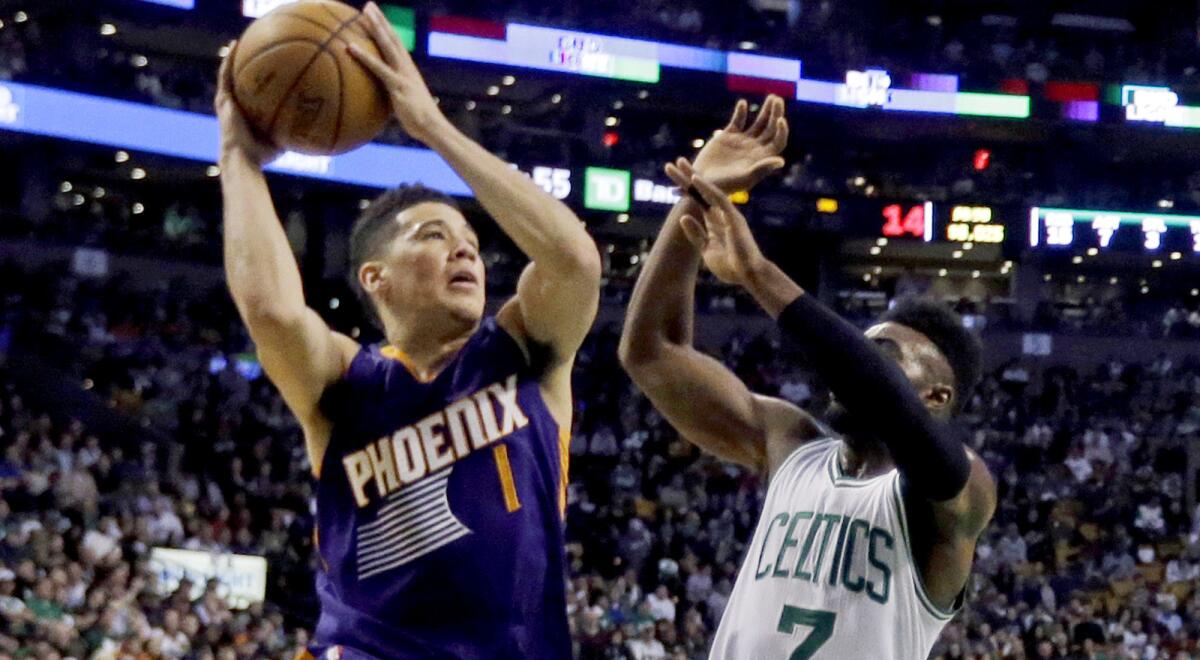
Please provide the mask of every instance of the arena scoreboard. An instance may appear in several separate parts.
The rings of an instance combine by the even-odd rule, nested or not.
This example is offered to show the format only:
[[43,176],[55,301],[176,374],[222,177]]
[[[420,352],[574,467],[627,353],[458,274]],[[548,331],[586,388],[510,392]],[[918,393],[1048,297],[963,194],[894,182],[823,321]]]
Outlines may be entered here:
[[1019,212],[982,205],[952,204],[918,200],[872,199],[854,198],[840,200],[823,197],[816,200],[815,206],[818,216],[836,216],[836,221],[825,223],[818,220],[817,228],[823,225],[852,237],[920,240],[927,243],[944,242],[956,243],[1003,244],[1008,238],[1008,231],[1002,219],[1007,216],[1020,217]]
[[1029,246],[1033,248],[1062,249],[1094,248],[1100,251],[1183,252],[1200,253],[1200,216],[1119,211],[1034,207],[1029,212]]

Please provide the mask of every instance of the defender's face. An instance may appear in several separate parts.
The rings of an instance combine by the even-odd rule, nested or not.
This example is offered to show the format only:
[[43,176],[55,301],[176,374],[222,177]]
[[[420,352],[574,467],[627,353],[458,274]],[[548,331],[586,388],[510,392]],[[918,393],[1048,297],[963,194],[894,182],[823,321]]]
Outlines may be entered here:
[[379,304],[386,306],[398,315],[447,312],[457,320],[474,323],[482,317],[485,303],[485,270],[479,254],[478,237],[461,213],[448,205],[434,202],[426,202],[411,207],[398,214],[394,219],[400,226],[399,231],[378,261],[369,262],[360,269],[359,276],[364,288],[374,296]]
[[954,403],[954,374],[948,362],[934,343],[923,334],[907,326],[892,322],[886,322],[870,327],[864,335],[876,344],[886,355],[895,360],[919,394],[928,410],[936,415],[948,415]]

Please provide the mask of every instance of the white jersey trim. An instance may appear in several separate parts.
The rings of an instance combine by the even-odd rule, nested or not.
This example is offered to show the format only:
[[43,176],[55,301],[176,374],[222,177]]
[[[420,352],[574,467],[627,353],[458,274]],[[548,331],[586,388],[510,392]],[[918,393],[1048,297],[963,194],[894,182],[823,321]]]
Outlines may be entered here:
[[925,589],[921,575],[921,565],[916,562],[908,529],[908,518],[901,491],[898,473],[893,485],[893,494],[899,513],[899,521],[905,549],[912,567],[913,580],[918,599],[930,615],[941,621],[949,621],[961,611],[964,603],[961,594],[956,600],[956,605],[950,609],[945,609],[936,605],[928,595]]

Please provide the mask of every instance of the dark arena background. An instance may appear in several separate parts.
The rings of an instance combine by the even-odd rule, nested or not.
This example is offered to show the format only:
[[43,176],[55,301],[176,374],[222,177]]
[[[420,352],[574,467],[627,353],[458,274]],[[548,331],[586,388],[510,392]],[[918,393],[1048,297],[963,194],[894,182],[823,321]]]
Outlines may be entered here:
[[[1189,2],[711,0],[389,1],[380,3],[451,122],[579,214],[600,250],[604,274],[599,316],[576,362],[566,515],[567,607],[576,658],[641,660],[706,658],[764,503],[764,477],[707,455],[681,438],[633,385],[616,357],[621,325],[642,261],[679,192],[661,166],[702,148],[741,97],[755,110],[769,92],[784,97],[791,134],[782,171],[735,200],[769,257],[820,300],[863,328],[899,297],[917,293],[949,304],[982,342],[985,373],[957,422],[995,477],[999,505],[979,543],[962,610],[945,628],[931,658],[1200,659],[1200,352],[1200,16]],[[287,0],[0,0],[0,539],[0,658],[292,658],[311,641],[317,618],[314,482],[298,424],[264,373],[225,283],[215,95],[220,56],[249,23]],[[454,196],[480,233],[490,311],[512,295],[525,260],[443,160],[392,122],[372,144],[336,157],[287,152],[267,168],[273,197],[303,277],[307,302],[334,328],[364,343],[381,341],[347,280],[349,231],[361,208],[386,188],[414,180]],[[820,412],[830,403],[828,389],[752,298],[704,273],[696,297],[696,343],[758,391]]]

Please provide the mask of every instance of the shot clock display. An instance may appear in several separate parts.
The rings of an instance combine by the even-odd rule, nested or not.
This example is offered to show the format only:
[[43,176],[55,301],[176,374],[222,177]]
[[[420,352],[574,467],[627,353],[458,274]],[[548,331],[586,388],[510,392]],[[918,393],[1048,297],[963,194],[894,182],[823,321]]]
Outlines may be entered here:
[[1032,207],[1029,216],[1029,245],[1034,248],[1060,249],[1083,248],[1095,248],[1102,250],[1200,253],[1200,216],[1100,210],[1090,210]]

